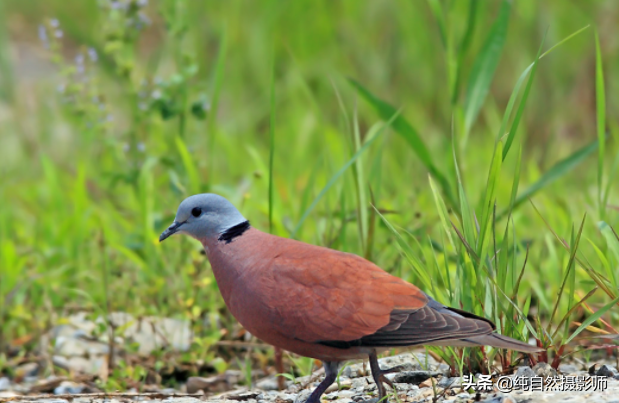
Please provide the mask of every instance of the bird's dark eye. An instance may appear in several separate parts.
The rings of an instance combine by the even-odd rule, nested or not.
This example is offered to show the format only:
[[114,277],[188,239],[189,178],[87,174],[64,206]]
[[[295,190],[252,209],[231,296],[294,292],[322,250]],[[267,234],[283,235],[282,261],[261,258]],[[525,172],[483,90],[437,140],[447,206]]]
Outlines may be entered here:
[[202,211],[201,209],[202,208],[196,207],[191,210],[191,214],[195,217],[196,217],[200,216]]

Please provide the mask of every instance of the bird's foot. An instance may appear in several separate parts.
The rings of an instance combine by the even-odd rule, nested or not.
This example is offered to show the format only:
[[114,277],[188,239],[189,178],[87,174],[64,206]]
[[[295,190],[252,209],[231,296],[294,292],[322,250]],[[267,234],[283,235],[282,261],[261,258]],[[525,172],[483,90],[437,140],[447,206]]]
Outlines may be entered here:
[[374,351],[369,355],[370,369],[371,367],[372,376],[376,384],[378,392],[378,401],[381,403],[385,403],[387,402],[385,389],[384,384],[388,385],[392,388],[393,392],[397,391],[392,381],[388,379],[385,375],[393,372],[394,368],[389,369],[385,370],[381,370],[377,358],[376,351]]

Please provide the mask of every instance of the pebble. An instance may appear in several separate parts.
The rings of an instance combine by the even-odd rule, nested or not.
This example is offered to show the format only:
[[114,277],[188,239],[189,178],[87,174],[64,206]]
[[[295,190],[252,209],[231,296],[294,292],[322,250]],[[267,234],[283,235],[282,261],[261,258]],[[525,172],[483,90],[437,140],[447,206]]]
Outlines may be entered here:
[[5,377],[1,377],[3,378],[0,378],[0,392],[2,391],[6,391],[10,389],[11,383],[9,379]]
[[538,362],[531,370],[537,374],[537,376],[540,376],[544,378],[551,377],[555,377],[557,374],[557,372],[550,364],[542,362]]
[[460,377],[444,377],[438,382],[437,386],[438,386],[445,389],[452,388],[456,388],[461,386],[462,382],[462,378]]
[[35,377],[38,374],[39,370],[39,364],[35,362],[29,362],[31,363],[26,363],[18,366],[15,370],[15,373],[16,377],[21,378]]
[[[278,379],[274,376],[270,377],[269,377],[259,380],[255,385],[258,389],[270,391],[271,390],[279,390],[278,381]],[[286,380],[285,384],[288,386],[290,385],[290,381]]]
[[519,366],[515,374],[515,377],[523,377],[532,378],[537,376],[537,375],[530,367],[526,366]]
[[401,372],[397,374],[393,377],[392,381],[396,383],[406,383],[413,384],[417,385],[430,378],[437,376],[442,374],[440,372],[424,371],[404,371],[406,372]]
[[599,376],[614,377],[618,375],[619,375],[619,373],[616,368],[610,365],[603,365],[597,370],[596,375]]

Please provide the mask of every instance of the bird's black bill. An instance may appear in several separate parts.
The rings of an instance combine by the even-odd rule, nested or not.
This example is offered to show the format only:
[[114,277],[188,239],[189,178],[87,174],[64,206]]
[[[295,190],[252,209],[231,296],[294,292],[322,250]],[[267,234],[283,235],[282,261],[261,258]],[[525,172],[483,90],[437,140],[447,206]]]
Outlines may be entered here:
[[170,236],[176,233],[181,225],[184,223],[182,222],[174,222],[173,224],[169,226],[166,230],[162,232],[159,238],[160,243],[161,242]]

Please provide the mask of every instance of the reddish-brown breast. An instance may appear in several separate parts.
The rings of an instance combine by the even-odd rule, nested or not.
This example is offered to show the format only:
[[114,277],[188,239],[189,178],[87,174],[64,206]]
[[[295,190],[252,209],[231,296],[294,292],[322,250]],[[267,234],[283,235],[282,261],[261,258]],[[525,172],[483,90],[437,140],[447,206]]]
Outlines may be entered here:
[[260,339],[296,353],[320,359],[348,359],[353,352],[315,344],[320,341],[350,341],[372,334],[388,324],[393,309],[414,311],[427,305],[427,297],[418,288],[386,272],[367,260],[354,255],[270,235],[252,228],[230,243],[208,240],[203,242],[224,300],[232,313],[243,326]]

